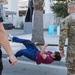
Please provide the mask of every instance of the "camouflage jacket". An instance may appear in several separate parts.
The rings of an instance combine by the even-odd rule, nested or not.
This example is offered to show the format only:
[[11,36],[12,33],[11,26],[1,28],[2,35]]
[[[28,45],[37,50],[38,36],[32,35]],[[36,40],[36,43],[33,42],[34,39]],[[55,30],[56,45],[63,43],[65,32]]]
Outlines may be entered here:
[[68,37],[68,46],[72,46],[71,47],[75,46],[75,42],[74,44],[75,38],[75,13],[72,14],[68,16],[64,19],[62,20],[60,28],[60,32],[59,43],[59,50],[64,50],[64,48],[66,37]]

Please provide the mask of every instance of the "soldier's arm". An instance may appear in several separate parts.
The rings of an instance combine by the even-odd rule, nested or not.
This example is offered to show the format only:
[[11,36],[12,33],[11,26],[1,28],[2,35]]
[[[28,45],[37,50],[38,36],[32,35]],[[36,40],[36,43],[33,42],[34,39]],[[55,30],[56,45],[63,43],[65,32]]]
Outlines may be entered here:
[[67,36],[68,36],[68,20],[64,21],[61,23],[60,31],[59,44],[59,49],[60,51],[64,50],[65,41]]

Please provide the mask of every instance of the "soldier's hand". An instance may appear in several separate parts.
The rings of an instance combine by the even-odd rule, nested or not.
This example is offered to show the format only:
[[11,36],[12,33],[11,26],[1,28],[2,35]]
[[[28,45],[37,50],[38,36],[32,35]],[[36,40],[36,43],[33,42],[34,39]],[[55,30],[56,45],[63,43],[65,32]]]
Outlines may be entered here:
[[62,57],[66,56],[64,54],[64,50],[61,50],[60,52],[60,56]]

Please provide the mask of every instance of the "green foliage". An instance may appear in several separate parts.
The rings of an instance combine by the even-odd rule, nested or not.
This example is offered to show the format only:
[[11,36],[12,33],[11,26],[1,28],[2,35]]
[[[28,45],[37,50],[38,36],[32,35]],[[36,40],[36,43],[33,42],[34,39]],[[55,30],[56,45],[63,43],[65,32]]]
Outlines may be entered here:
[[67,1],[65,2],[75,1],[73,0],[55,0],[58,1]]
[[20,24],[20,28],[23,29],[24,27],[24,25],[22,21]]
[[52,6],[51,7],[54,12],[55,14],[56,12],[57,17],[62,17],[63,18],[67,16],[68,15],[67,10],[67,3],[57,3]]
[[56,0],[59,1],[67,1],[65,0]]

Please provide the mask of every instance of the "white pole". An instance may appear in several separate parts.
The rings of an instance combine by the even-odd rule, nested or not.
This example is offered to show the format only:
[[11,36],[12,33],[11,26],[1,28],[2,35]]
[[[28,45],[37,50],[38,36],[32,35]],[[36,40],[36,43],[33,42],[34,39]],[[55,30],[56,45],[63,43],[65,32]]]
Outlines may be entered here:
[[44,0],[45,4],[45,8],[44,6],[45,10],[45,14],[52,13],[53,13],[50,7],[50,3],[51,5],[50,0]]
[[57,35],[60,35],[60,26],[58,26],[57,29]]

